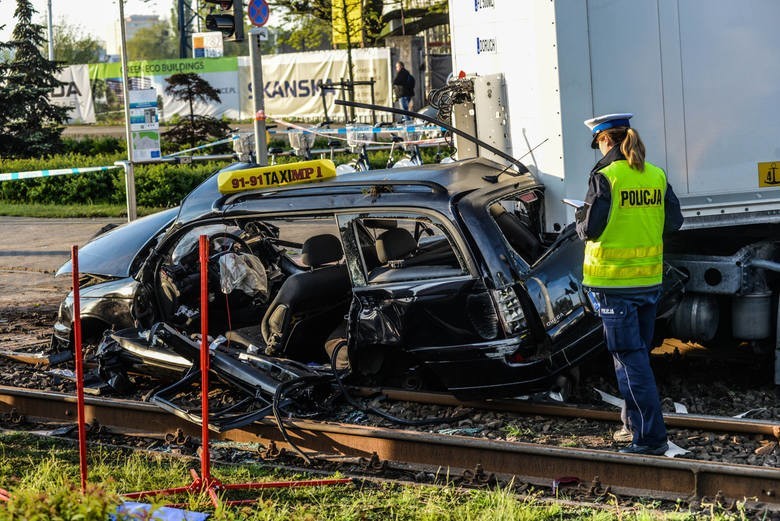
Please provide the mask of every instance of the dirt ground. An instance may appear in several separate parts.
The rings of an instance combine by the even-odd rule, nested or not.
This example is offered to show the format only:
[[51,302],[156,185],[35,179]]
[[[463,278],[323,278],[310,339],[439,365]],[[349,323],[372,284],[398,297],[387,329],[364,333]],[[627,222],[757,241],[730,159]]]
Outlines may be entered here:
[[126,221],[116,218],[53,219],[41,219],[0,216],[0,234],[2,242],[0,246],[0,314],[13,308],[55,304],[65,296],[71,286],[70,276],[54,277],[58,268],[70,258],[72,245],[82,246],[104,226],[109,223],[120,224]]

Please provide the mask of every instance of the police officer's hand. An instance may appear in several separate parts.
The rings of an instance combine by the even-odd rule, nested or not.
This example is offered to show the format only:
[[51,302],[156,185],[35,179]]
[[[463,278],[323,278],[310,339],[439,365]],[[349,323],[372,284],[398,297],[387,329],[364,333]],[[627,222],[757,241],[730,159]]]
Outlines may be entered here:
[[577,222],[581,222],[585,220],[587,215],[587,205],[582,205],[584,206],[578,207],[575,211],[575,219]]

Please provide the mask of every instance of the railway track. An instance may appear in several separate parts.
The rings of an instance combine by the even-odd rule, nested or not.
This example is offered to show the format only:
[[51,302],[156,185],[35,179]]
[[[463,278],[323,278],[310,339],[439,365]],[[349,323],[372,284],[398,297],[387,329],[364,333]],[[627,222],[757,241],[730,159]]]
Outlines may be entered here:
[[[451,407],[468,407],[476,409],[498,411],[510,413],[570,418],[581,418],[600,421],[620,422],[620,413],[616,412],[586,407],[582,405],[551,404],[517,400],[504,399],[485,401],[464,402],[449,394],[417,392],[394,389],[382,389],[362,388],[357,391],[364,396],[381,395],[393,400]],[[780,422],[773,421],[703,415],[664,413],[665,425],[674,428],[771,436],[780,439]]]
[[[461,474],[478,481],[489,476],[547,487],[562,481],[589,484],[593,491],[621,495],[671,499],[746,500],[752,505],[780,512],[780,473],[777,469],[645,456],[634,456],[596,450],[555,447],[355,425],[305,420],[287,420],[286,426],[294,443],[314,458],[370,458],[379,466],[384,462],[391,466],[413,467],[454,476]],[[196,438],[200,428],[146,403],[86,396],[86,420],[106,427],[140,435],[163,435],[178,429]],[[77,402],[72,395],[2,386],[0,390],[0,411],[9,416],[12,411],[31,419],[73,423]],[[261,421],[244,428],[216,434],[214,438],[242,442],[259,443],[267,447],[289,448],[277,426],[270,421]],[[743,421],[736,422],[744,428],[763,432],[767,422]],[[723,418],[714,423],[723,427]]]

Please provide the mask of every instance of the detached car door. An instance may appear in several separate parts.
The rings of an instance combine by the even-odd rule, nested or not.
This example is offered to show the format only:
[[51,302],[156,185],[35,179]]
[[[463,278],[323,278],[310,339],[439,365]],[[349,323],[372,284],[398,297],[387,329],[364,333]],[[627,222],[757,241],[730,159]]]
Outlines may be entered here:
[[433,213],[400,212],[373,212],[339,215],[339,224],[344,241],[348,265],[355,295],[349,313],[349,353],[352,367],[363,375],[376,376],[376,383],[400,385],[410,388],[459,386],[476,377],[465,362],[472,357],[473,345],[497,338],[500,328],[490,296],[481,278],[473,276],[474,269],[465,255],[462,240],[454,229]]

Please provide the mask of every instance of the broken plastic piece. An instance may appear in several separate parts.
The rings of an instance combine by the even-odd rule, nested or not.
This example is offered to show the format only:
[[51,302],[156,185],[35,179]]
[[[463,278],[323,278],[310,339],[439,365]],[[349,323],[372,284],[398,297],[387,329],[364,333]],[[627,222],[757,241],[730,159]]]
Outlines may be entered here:
[[6,350],[0,350],[0,355],[19,362],[34,365],[56,365],[72,359],[72,352],[68,351],[63,351],[51,354],[47,354],[42,352],[30,352]]
[[624,405],[624,400],[605,392],[595,388],[593,389],[599,394],[601,398],[604,402],[614,406],[622,409]]
[[109,516],[112,521],[117,519],[132,520],[151,519],[157,521],[205,521],[210,515],[171,507],[162,507],[149,504],[133,502],[126,502],[117,506],[116,515]]
[[689,451],[677,445],[671,441],[667,440],[668,448],[664,455],[669,458],[673,458],[676,456],[685,454],[689,452]]
[[767,411],[767,409],[762,407],[763,408],[757,408],[746,411],[737,415],[733,416],[735,418],[745,418],[753,414]]

